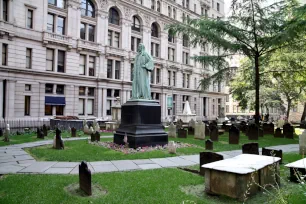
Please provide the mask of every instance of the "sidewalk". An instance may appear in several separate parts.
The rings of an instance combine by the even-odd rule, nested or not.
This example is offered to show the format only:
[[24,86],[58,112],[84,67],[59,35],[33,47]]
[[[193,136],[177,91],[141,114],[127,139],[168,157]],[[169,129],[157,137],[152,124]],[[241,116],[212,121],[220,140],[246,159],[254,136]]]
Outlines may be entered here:
[[[9,174],[7,173],[16,174],[24,173],[35,174],[78,174],[78,168],[79,162],[64,162],[50,161],[46,162],[36,161],[33,157],[23,150],[23,148],[27,148],[45,145],[54,143],[51,139],[46,141],[41,141],[8,146],[0,147],[0,174]],[[124,160],[104,161],[88,162],[88,165],[92,173],[116,172],[121,171],[142,170],[162,168],[188,166],[199,164],[199,155],[187,155],[185,156],[181,156],[162,158],[158,158],[134,160]],[[283,145],[268,147],[274,149],[282,149],[283,153],[290,152],[299,152],[299,144],[291,144],[289,145]],[[242,150],[234,150],[232,151],[217,152],[225,157],[224,159],[230,158],[242,154]],[[63,141],[83,140],[88,138],[70,138],[65,140]]]

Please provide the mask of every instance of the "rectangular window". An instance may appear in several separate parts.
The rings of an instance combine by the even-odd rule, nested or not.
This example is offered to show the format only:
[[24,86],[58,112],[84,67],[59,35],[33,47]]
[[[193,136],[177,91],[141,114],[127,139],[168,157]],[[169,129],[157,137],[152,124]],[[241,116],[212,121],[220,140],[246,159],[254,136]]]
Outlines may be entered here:
[[115,64],[115,79],[120,79],[120,61],[116,61]]
[[156,48],[155,46],[155,57],[159,57],[159,44],[155,44]]
[[108,59],[107,64],[107,78],[113,78],[112,74],[112,70],[113,62],[112,60]]
[[160,69],[156,69],[156,84],[159,84],[160,82]]
[[56,106],[56,115],[64,115],[64,106]]
[[114,34],[114,40],[113,47],[119,48],[119,45],[120,33],[116,32]]
[[58,53],[58,61],[57,72],[61,72],[64,73],[65,71],[65,51],[63,51],[59,50]]
[[226,95],[226,102],[229,102],[229,95]]
[[94,100],[92,99],[88,99],[87,102],[87,114],[89,115],[93,115],[94,111]]
[[80,28],[80,38],[84,40],[86,39],[86,27],[84,23],[81,23]]
[[107,112],[107,115],[111,115],[111,111],[112,101],[111,100],[107,100],[106,108]]
[[176,86],[176,72],[172,72],[173,84],[173,86]]
[[151,43],[151,56],[154,56],[154,43]]
[[186,74],[183,74],[183,86],[182,84],[183,88],[185,88],[185,86]]
[[88,40],[92,42],[96,41],[95,40],[95,26],[91,25],[88,25]]
[[33,29],[33,10],[28,9],[27,16],[27,28],[32,29]]
[[79,87],[79,95],[85,95],[85,93],[86,87]]
[[47,30],[48,32],[52,32],[53,34],[54,30],[54,15],[49,13],[48,12],[47,26]]
[[108,45],[111,46],[112,46],[112,31],[109,30],[108,33]]
[[171,86],[171,71],[168,71],[168,86]]
[[151,84],[154,84],[154,70],[151,72],[150,73],[151,79],[150,80]]
[[64,94],[64,85],[57,85],[56,90],[56,94]]
[[131,50],[134,51],[135,51],[135,47],[134,40],[135,42],[135,37],[131,37]]
[[8,46],[7,44],[2,44],[2,65],[7,65],[7,60]]
[[31,91],[31,85],[29,84],[25,84],[25,91]]
[[80,55],[79,62],[79,75],[85,75],[86,67],[85,68],[86,56],[84,55]]
[[112,89],[107,89],[107,97],[112,97]]
[[29,116],[30,114],[30,110],[31,96],[25,96],[25,101],[24,114],[25,116]]
[[8,0],[3,0],[2,4],[3,8],[3,19],[4,21],[8,21]]
[[92,87],[88,87],[88,96],[94,96],[95,94],[95,88]]
[[52,106],[50,105],[45,105],[45,115],[48,116],[52,115]]
[[45,93],[53,93],[53,84],[45,84]]
[[64,35],[65,35],[65,18],[63,17],[58,16],[57,19],[57,34]]
[[85,109],[85,99],[79,99],[78,111],[78,115],[84,115]]
[[131,73],[130,78],[132,82],[133,80],[133,74],[134,64],[132,62],[131,67]]
[[229,113],[229,105],[226,105],[226,113]]
[[31,69],[32,65],[32,49],[28,48],[26,50],[26,67],[27,69]]
[[61,8],[65,8],[65,4],[66,0],[48,0],[48,3],[58,7]]
[[186,78],[187,81],[186,82],[187,88],[191,87],[189,86],[190,84],[190,75],[188,74],[186,74],[187,78],[186,76],[187,80]]
[[221,4],[217,3],[217,10],[219,13],[220,9],[220,5]]
[[95,76],[95,57],[93,56],[89,56],[89,62],[88,66],[89,70],[89,76]]
[[47,49],[47,59],[46,57],[47,65],[47,71],[53,71],[53,66],[54,62],[53,64],[54,56],[54,50],[52,49]]

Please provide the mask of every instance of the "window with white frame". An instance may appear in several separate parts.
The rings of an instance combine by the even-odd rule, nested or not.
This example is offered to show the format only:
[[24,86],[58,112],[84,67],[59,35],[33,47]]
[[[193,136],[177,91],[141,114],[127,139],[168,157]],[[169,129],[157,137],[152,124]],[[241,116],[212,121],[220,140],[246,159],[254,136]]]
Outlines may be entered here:
[[33,15],[34,11],[31,9],[27,9],[27,28],[32,29],[33,29]]
[[131,50],[137,52],[137,49],[140,43],[141,43],[141,39],[133,36],[131,38]]
[[108,44],[109,46],[119,48],[120,46],[120,34],[121,33],[117,32],[111,30],[108,30]]
[[47,66],[46,67],[47,71],[53,71],[54,69],[54,49],[51,49],[47,48],[47,52],[46,59]]
[[119,79],[121,78],[120,74],[121,68],[121,62],[117,60],[109,59],[108,58],[107,65],[107,78],[112,79]]
[[65,35],[65,29],[66,31],[65,24],[65,20],[66,18],[62,16],[57,15],[52,13],[48,13],[47,22],[47,32],[56,33],[61,35]]
[[175,61],[175,49],[171,47],[168,47],[168,60],[171,61]]
[[30,48],[26,48],[26,67],[27,69],[31,69],[32,67],[32,49]]
[[91,0],[82,0],[81,5],[81,14],[82,16],[86,16],[90,17],[95,18],[95,9],[94,5]]
[[66,5],[66,0],[48,0],[48,4],[51,5],[61,8],[63,8],[64,9]]
[[152,42],[151,45],[151,55],[155,57],[159,57],[160,46],[159,43],[156,43]]
[[183,64],[189,65],[189,53],[185,51],[183,51],[182,56],[183,56],[182,61]]
[[82,55],[82,53],[79,58],[79,75],[85,75],[86,71],[86,55]]
[[57,64],[58,62],[57,67],[57,72],[60,72],[64,73],[65,71],[65,55],[66,55],[65,51],[59,50],[58,51],[58,59]]
[[94,115],[94,106],[95,88],[93,87],[88,87],[80,86],[79,89],[79,102],[78,111],[78,115]]
[[111,109],[112,105],[113,104],[114,104],[117,99],[116,98],[116,97],[120,97],[120,90],[116,89],[107,89],[107,97],[106,110],[106,114],[108,115],[112,115]]
[[80,26],[80,37],[81,39],[93,42],[95,42],[95,26],[90,24],[84,23],[82,22]]

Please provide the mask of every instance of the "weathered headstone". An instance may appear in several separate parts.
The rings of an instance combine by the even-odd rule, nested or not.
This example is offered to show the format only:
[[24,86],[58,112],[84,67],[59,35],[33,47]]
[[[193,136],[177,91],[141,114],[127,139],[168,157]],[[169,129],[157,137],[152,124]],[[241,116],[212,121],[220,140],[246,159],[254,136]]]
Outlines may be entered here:
[[218,141],[219,137],[218,127],[215,125],[211,125],[210,128],[211,132],[210,130],[210,139],[213,141]]
[[208,150],[213,150],[213,141],[210,139],[209,139],[205,141],[205,149]]
[[168,150],[170,154],[176,154],[176,145],[174,141],[169,141],[168,146]]
[[188,135],[194,135],[195,133],[195,129],[192,127],[188,127]]
[[262,126],[263,130],[264,135],[265,134],[269,134],[273,135],[274,133],[274,124],[272,123],[263,123],[263,128]]
[[252,154],[259,155],[259,147],[258,143],[246,143],[248,144],[244,144],[242,147],[242,153],[245,154]]
[[282,150],[276,150],[272,149],[262,148],[262,155],[268,156],[277,157],[281,158],[280,163],[282,163],[282,159],[283,157],[282,158],[283,153],[282,155]]
[[195,122],[192,118],[189,122],[188,127],[190,127],[194,129],[195,127]]
[[99,131],[96,131],[95,134],[95,141],[100,141],[100,135]]
[[234,125],[232,125],[229,130],[229,144],[239,144],[240,132],[240,130]]
[[91,126],[89,130],[89,134],[91,134],[95,133],[95,132],[92,126]]
[[173,123],[172,121],[168,128],[168,137],[176,138],[176,127]]
[[42,129],[39,129],[38,132],[38,138],[43,139],[44,139],[44,133]]
[[259,128],[255,125],[257,124],[249,124],[248,127],[247,133],[249,140],[258,140],[259,132]]
[[222,160],[225,158],[221,155],[213,152],[200,152],[200,175],[204,176],[205,175],[205,171],[203,167],[202,169],[202,165],[209,163],[210,163]]
[[181,129],[183,128],[183,121],[180,119],[179,119],[176,124],[177,131],[179,129]]
[[76,128],[72,127],[71,130],[71,137],[76,137],[76,132],[77,132]]
[[239,127],[241,131],[245,133],[246,131],[247,125],[245,121],[241,121],[240,126],[241,127]]
[[275,131],[274,136],[276,138],[283,138],[284,136],[282,133],[281,129],[279,128],[278,127]]
[[39,137],[40,139],[40,128],[37,127],[36,134],[38,139]]
[[195,125],[195,133],[194,137],[195,139],[199,139],[204,140],[205,138],[205,126],[206,126],[201,120],[200,122],[196,122]]
[[83,129],[84,134],[90,134],[90,130],[87,124],[86,123]]
[[211,133],[209,125],[205,124],[205,135],[210,135],[210,131]]
[[290,123],[285,123],[287,124],[283,125],[283,134],[285,138],[293,139],[294,135],[294,127],[289,124]]
[[306,153],[306,130],[302,131],[304,132],[299,136],[299,152],[301,155],[305,155]]
[[95,131],[98,132],[96,131],[100,132],[100,127],[98,122],[96,121],[98,120],[95,120],[94,127],[94,131]]
[[61,137],[61,132],[57,127],[56,131],[55,144],[55,148],[58,149],[64,149],[64,143]]
[[92,195],[91,175],[91,172],[86,162],[82,161],[80,165],[79,166],[79,181],[80,189],[84,191],[87,195]]
[[91,142],[94,142],[95,140],[95,134],[93,132],[91,135]]
[[44,123],[42,130],[43,128],[43,132],[44,136],[47,136],[48,134],[48,130],[46,125]]
[[4,136],[3,135],[3,131],[1,127],[0,129],[0,137]]
[[277,121],[277,127],[282,128],[283,128],[283,127],[285,123],[286,122],[282,119],[281,119]]
[[4,134],[4,142],[8,142],[11,140],[9,139],[10,133],[10,128],[9,124],[6,124],[6,126]]
[[187,138],[187,130],[183,129],[178,129],[178,138]]

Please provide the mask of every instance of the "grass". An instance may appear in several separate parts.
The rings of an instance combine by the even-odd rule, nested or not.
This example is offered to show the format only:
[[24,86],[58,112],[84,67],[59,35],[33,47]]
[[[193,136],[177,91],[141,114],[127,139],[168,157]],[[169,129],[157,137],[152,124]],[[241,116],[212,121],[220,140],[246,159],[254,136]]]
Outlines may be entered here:
[[[174,168],[161,169],[141,171],[123,172],[96,174],[92,175],[92,180],[93,184],[101,186],[107,193],[98,197],[88,197],[74,196],[66,192],[68,186],[78,183],[78,175],[9,175],[3,176],[0,180],[0,203],[21,203],[25,204],[38,203],[63,203],[67,204],[74,203],[123,203],[127,204],[131,203],[135,204],[142,203],[154,204],[158,203],[180,204],[184,203],[213,204],[229,203],[230,204],[239,203],[238,201],[222,196],[210,196],[205,194],[203,190],[196,190],[199,188],[204,190],[204,184],[203,177],[184,171]],[[281,164],[281,173],[283,180],[282,187],[288,195],[288,203],[305,203],[305,192],[301,191],[299,184],[288,182],[286,178],[289,174],[289,170]],[[262,193],[259,193],[247,201],[247,203],[254,204],[271,202],[269,203],[275,203],[272,197]],[[284,154],[284,161],[285,163],[294,161],[301,158],[301,155],[291,154]],[[192,191],[198,191],[197,195]],[[186,191],[181,189],[190,189]],[[271,190],[272,193],[276,191]]]
[[[192,136],[188,136],[188,138],[169,138],[169,140],[173,140],[177,142],[189,143],[196,145],[196,147],[178,148],[176,154],[169,154],[167,150],[159,150],[148,152],[144,152],[132,154],[127,154],[102,147],[94,145],[90,145],[87,141],[73,141],[65,142],[65,150],[61,151],[53,149],[51,145],[47,145],[33,148],[31,148],[25,150],[38,160],[45,161],[91,161],[104,161],[115,160],[134,159],[138,159],[159,158],[176,156],[180,155],[184,155],[197,154],[202,151],[205,151],[205,141],[196,139]],[[247,137],[243,134],[241,134],[240,139],[240,144],[236,145],[232,145],[228,144],[228,133],[223,133],[225,134],[219,136],[219,141],[214,143],[214,151],[221,151],[236,150],[241,149],[242,145],[246,143],[250,142]],[[265,147],[277,145],[292,144],[298,144],[298,138],[296,135],[294,139],[279,138],[275,138],[271,135],[265,135],[264,137],[260,137],[258,141],[260,147]],[[102,141],[112,141],[112,139],[102,139]]]

